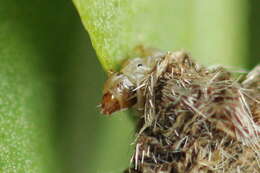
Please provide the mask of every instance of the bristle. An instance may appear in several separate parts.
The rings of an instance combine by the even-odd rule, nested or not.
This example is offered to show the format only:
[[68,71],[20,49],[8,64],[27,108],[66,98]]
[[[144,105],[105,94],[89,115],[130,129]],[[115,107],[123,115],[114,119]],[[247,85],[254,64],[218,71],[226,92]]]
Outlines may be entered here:
[[260,66],[251,72],[244,81],[235,78],[225,69],[221,67],[213,68],[206,68],[199,65],[194,62],[187,53],[183,52],[172,53],[168,52],[163,57],[160,53],[160,59],[152,70],[136,88],[138,108],[142,125],[138,130],[138,134],[135,143],[136,146],[132,161],[132,167],[127,171],[133,173],[221,173],[225,172],[234,173],[260,172],[259,162],[260,156],[260,146],[259,142],[260,128]]

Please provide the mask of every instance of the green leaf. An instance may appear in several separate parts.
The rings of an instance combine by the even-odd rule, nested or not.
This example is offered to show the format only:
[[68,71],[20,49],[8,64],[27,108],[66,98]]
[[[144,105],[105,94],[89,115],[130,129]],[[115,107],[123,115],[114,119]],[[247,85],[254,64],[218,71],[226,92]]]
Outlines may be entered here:
[[[165,49],[169,48],[177,42],[181,42],[186,41],[185,30],[180,34],[174,34],[173,30],[178,24],[182,28],[186,28],[188,18],[181,21],[175,20],[179,17],[174,15],[169,15],[168,11],[163,10],[164,8],[172,5],[171,1],[167,0],[162,1],[140,0],[112,0],[108,1],[100,0],[73,0],[78,10],[82,20],[90,35],[94,48],[95,48],[101,63],[106,70],[115,69],[118,67],[122,60],[126,59],[132,51],[135,46],[142,44],[146,46],[152,46]],[[178,15],[182,15],[186,16],[187,11],[181,11],[181,8],[186,4],[181,2],[177,2],[175,8],[174,5],[172,10],[178,11]],[[169,22],[170,21],[176,21],[175,23]],[[173,36],[168,34],[173,33]],[[175,37],[175,39],[171,38]]]
[[[133,55],[133,49],[138,45],[157,48],[164,50],[169,50],[184,49],[192,52],[195,57],[200,57],[210,64],[218,63],[234,65],[233,59],[240,59],[235,65],[239,64],[240,60],[244,58],[247,50],[245,48],[247,28],[245,24],[247,20],[247,3],[241,0],[238,2],[234,0],[228,1],[222,0],[215,2],[211,2],[204,0],[197,2],[191,2],[187,0],[163,0],[161,1],[155,0],[73,0],[76,7],[89,34],[100,61],[105,70],[113,69],[117,69],[123,60]],[[209,57],[214,60],[209,61]]]
[[65,59],[68,48],[64,40],[70,40],[69,33],[72,29],[73,23],[71,19],[71,14],[68,8],[68,2],[64,0],[56,1],[51,3],[47,1],[39,1],[29,0],[25,2],[18,0],[9,0],[1,3],[0,10],[0,103],[0,172],[7,173],[40,173],[59,172],[60,166],[54,145],[56,141],[54,131],[56,111],[56,75],[63,66],[62,63]]

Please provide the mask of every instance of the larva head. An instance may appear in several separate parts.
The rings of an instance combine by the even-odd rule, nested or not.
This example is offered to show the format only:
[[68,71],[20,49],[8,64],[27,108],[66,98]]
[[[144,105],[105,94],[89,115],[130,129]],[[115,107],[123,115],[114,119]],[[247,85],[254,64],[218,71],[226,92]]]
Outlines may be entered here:
[[112,114],[112,113],[122,109],[128,108],[135,104],[137,99],[136,96],[136,90],[141,84],[155,65],[158,58],[154,57],[148,57],[144,58],[133,58],[128,60],[122,65],[122,69],[119,72],[111,74],[105,83],[103,91],[103,96],[101,108],[101,113],[106,114]]
[[106,114],[111,114],[116,111],[132,106],[134,104],[133,91],[134,86],[132,82],[123,74],[119,73],[114,73],[109,77],[105,83],[103,91],[103,96],[101,108],[101,113]]

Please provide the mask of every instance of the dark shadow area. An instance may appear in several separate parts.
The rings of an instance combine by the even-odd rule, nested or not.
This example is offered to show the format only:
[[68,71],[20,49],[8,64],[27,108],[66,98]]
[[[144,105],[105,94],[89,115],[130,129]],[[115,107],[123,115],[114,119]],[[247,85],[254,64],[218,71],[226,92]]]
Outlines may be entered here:
[[260,62],[260,1],[256,0],[248,1],[249,4],[250,2],[250,6],[249,13],[250,11],[249,18],[249,58],[249,67],[252,68],[257,64],[259,64]]

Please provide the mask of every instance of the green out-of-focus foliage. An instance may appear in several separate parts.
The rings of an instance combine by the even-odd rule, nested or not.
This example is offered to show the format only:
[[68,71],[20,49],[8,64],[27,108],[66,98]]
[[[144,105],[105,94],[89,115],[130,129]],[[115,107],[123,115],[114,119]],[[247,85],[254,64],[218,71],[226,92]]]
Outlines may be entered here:
[[[184,49],[190,51],[195,58],[208,65],[219,64],[242,67],[251,67],[260,62],[260,39],[259,2],[255,0],[251,1],[239,0],[221,0],[215,1],[201,0],[197,1],[175,0],[74,0],[75,8],[71,1],[63,0],[50,1],[32,0],[23,1],[19,0],[10,0],[1,2],[0,9],[0,172],[7,173],[94,173],[121,173],[129,164],[134,136],[134,127],[130,116],[119,113],[109,117],[101,116],[97,106],[100,102],[102,93],[102,86],[106,76],[95,54],[96,52],[104,69],[118,69],[121,60],[131,57],[132,50],[137,44],[168,50]],[[83,24],[88,31],[91,41],[83,27]]]
[[[110,118],[100,116],[97,106],[100,102],[104,73],[96,58],[87,35],[82,26],[72,2],[64,0],[50,1],[31,0],[24,2],[17,0],[11,0],[1,3],[0,10],[0,125],[0,172],[7,173],[20,173],[85,172],[108,172],[116,169],[121,170],[128,165],[131,154],[131,144],[133,137],[133,129],[127,116],[117,116]],[[121,141],[116,143],[115,139]]]
[[56,158],[53,146],[53,127],[54,106],[55,100],[53,87],[51,83],[53,79],[50,71],[52,63],[50,56],[55,59],[55,54],[52,53],[54,45],[49,45],[53,42],[57,41],[49,33],[58,29],[57,21],[59,16],[52,18],[56,8],[49,9],[49,14],[45,14],[44,6],[48,8],[48,3],[41,3],[34,1],[29,1],[25,3],[18,0],[1,2],[0,11],[0,172],[7,173],[29,172],[33,173],[38,172],[55,172],[59,170],[59,164]]
[[250,68],[253,68],[256,64],[260,64],[260,47],[259,49],[260,41],[260,13],[259,11],[260,1],[256,0],[252,0],[249,4],[250,10],[249,12],[247,25],[249,29],[248,35],[248,41],[247,46],[249,50],[247,55],[245,59],[248,64],[249,62]]

